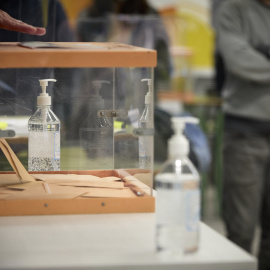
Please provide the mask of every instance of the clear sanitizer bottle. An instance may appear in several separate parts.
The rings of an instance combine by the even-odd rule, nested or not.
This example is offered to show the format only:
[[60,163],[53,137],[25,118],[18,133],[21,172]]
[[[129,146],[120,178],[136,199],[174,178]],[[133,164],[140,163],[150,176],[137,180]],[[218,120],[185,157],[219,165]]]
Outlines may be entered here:
[[84,169],[113,169],[113,124],[111,119],[105,116],[101,116],[99,112],[105,109],[104,100],[99,94],[102,84],[109,84],[109,81],[101,80],[97,80],[92,82],[95,93],[91,97],[89,101],[89,113],[86,118],[80,127],[79,134],[80,132],[80,144],[86,155],[86,158],[82,158],[82,160],[85,160],[83,167],[87,167]]
[[158,251],[162,251],[176,253],[187,253],[196,251],[198,249],[199,239],[200,205],[200,177],[195,167],[188,157],[189,151],[189,143],[183,134],[185,123],[199,123],[198,119],[193,117],[173,117],[172,122],[175,132],[168,144],[168,159],[163,165],[160,171],[155,178],[155,188],[157,193],[156,218],[156,247]]
[[29,139],[28,146],[28,171],[60,171],[60,121],[55,114],[51,111],[51,97],[46,93],[46,89],[49,81],[56,82],[56,79],[45,79],[40,81],[40,85],[42,88],[42,92],[37,98],[37,109],[35,113],[31,117],[28,122]]
[[[153,136],[147,135],[145,136],[140,136],[139,139],[139,168],[142,169],[150,169],[152,165],[153,153]],[[143,112],[138,122],[138,127],[141,128],[145,129],[149,128],[153,128],[153,109],[152,107],[153,101],[152,80],[153,79],[141,79],[142,82],[146,81],[148,85],[148,91],[145,97],[145,107]]]

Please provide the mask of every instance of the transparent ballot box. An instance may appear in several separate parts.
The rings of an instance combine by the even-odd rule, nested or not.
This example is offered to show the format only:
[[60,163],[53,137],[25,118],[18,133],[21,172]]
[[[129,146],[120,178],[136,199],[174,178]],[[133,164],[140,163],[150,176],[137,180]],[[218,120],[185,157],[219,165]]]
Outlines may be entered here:
[[[21,186],[18,175],[13,172],[14,167],[3,154],[0,160],[1,172],[1,193],[4,204],[0,204],[0,215],[46,214],[55,214],[113,212],[154,212],[154,199],[152,195],[153,181],[153,137],[154,133],[153,112],[153,76],[156,63],[156,51],[119,43],[29,43],[20,44],[14,43],[0,43],[0,75],[1,101],[0,112],[1,137],[4,137],[26,170],[33,168],[29,173],[35,180],[34,184]],[[56,126],[48,115],[49,122],[41,125],[43,133],[33,140],[28,137],[34,126],[29,119],[37,112],[37,98],[42,91],[40,84],[41,79],[55,79],[56,83],[49,81],[46,90],[51,99],[51,110],[61,124]],[[55,151],[55,146],[51,150],[46,146],[52,130],[52,141],[60,140],[60,148],[52,159],[44,159],[42,152]],[[38,158],[29,155],[29,143],[37,154]],[[48,170],[43,170],[42,163],[48,165]],[[32,166],[35,161],[37,166]]]

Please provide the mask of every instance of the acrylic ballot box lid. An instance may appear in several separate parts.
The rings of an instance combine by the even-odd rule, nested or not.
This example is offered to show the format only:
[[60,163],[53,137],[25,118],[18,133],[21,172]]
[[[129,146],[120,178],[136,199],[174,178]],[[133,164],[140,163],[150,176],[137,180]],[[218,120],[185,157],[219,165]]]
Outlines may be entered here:
[[27,68],[56,67],[60,68],[77,67],[156,67],[156,52],[157,51],[119,43],[106,43],[54,42],[49,43],[33,42],[18,43],[6,42],[2,42],[0,45],[0,68]]

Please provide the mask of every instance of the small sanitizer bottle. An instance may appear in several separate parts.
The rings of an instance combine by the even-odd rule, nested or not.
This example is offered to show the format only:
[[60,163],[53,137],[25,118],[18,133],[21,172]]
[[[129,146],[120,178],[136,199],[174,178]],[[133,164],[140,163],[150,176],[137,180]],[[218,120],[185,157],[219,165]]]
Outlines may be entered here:
[[35,113],[31,117],[28,122],[29,139],[28,146],[28,171],[60,171],[60,122],[56,115],[52,112],[51,107],[51,97],[46,93],[46,89],[49,81],[56,82],[56,79],[44,79],[39,81],[42,88],[42,92],[37,98],[37,109]]
[[[150,169],[152,165],[153,153],[153,136],[147,135],[149,136],[140,136],[139,139],[139,168],[142,169]],[[145,129],[149,128],[153,128],[153,109],[152,107],[153,101],[152,80],[153,79],[141,79],[142,82],[146,81],[148,85],[148,91],[146,95],[145,96],[145,107],[143,112],[138,122],[138,127],[141,128]]]
[[183,134],[185,123],[199,123],[198,119],[191,117],[173,117],[172,122],[175,133],[169,141],[168,154],[168,159],[163,165],[160,171],[155,178],[155,188],[157,193],[156,218],[156,247],[158,251],[185,253],[193,252],[198,249],[199,237],[200,207],[200,177],[195,167],[188,158],[189,150],[189,143]]

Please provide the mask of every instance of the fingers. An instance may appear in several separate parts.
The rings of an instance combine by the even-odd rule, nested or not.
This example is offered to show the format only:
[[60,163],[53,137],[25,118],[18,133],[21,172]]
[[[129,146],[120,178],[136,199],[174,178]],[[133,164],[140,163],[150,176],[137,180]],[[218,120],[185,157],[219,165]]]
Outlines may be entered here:
[[41,36],[45,34],[46,34],[46,30],[47,29],[43,28],[36,27],[36,31],[35,35],[37,35]]
[[35,35],[44,35],[46,33],[46,29],[44,28],[35,27],[31,25],[25,23],[21,21],[16,20],[12,22],[11,29],[7,29],[9,30],[16,31],[28,34]]
[[15,19],[11,17],[5,12],[1,10],[0,11],[0,28],[6,29],[7,30],[20,32],[33,35],[43,35],[46,33],[46,29],[44,28],[35,27],[31,25],[25,23],[21,21]]

